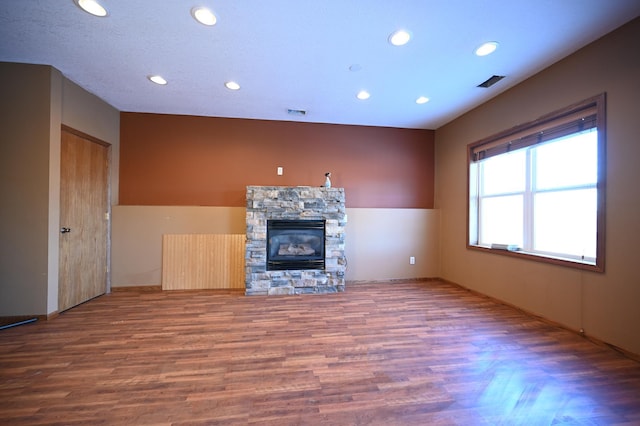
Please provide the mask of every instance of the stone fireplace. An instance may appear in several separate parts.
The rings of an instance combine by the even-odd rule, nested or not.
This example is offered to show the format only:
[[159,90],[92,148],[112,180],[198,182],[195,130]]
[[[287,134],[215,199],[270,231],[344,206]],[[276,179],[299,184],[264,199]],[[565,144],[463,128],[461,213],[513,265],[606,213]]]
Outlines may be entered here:
[[347,220],[344,188],[307,187],[248,186],[246,224],[247,230],[245,260],[245,295],[274,295],[320,293],[331,293],[345,290],[346,259],[345,254],[345,228]]

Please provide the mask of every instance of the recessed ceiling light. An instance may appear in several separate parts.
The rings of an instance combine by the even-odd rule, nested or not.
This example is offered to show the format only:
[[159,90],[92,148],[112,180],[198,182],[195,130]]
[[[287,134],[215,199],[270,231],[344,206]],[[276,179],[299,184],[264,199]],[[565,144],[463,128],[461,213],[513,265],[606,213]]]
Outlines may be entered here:
[[107,10],[103,6],[99,4],[97,0],[75,0],[76,4],[82,9],[86,12],[95,16],[102,17],[107,16]]
[[405,44],[409,41],[411,37],[410,33],[405,30],[398,30],[390,35],[389,38],[389,42],[394,45],[397,46],[401,46]]
[[192,16],[200,23],[207,26],[212,26],[216,24],[217,20],[216,16],[214,15],[212,11],[204,7],[195,7],[191,9]]
[[475,51],[476,56],[484,56],[488,55],[492,53],[497,49],[498,45],[498,43],[494,41],[490,41],[492,42],[487,42],[478,47]]
[[167,83],[167,82],[162,76],[158,75],[151,75],[147,77],[149,78],[148,79],[154,83],[158,84],[159,85],[166,85]]
[[415,102],[418,104],[424,104],[428,102],[429,102],[430,99],[424,96],[421,96],[417,98]]
[[371,95],[370,94],[370,93],[364,90],[361,90],[356,96],[358,99],[363,100],[369,99]]
[[233,81],[229,81],[225,83],[225,87],[226,87],[231,90],[238,90],[240,89],[240,85],[237,83]]

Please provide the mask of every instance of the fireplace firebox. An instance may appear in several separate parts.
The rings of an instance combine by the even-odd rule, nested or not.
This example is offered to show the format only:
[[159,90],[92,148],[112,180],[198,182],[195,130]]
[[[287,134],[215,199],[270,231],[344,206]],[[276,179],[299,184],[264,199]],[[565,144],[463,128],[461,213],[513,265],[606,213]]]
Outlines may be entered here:
[[325,220],[267,220],[267,270],[294,270],[325,269]]

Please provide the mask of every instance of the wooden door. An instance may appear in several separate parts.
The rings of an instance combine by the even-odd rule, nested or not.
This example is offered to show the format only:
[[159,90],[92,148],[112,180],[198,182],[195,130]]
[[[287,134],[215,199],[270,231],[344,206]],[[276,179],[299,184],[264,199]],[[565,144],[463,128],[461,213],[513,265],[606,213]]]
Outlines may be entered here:
[[63,126],[61,145],[61,174],[59,276],[58,311],[63,311],[105,293],[107,282],[108,200],[108,146],[87,136]]

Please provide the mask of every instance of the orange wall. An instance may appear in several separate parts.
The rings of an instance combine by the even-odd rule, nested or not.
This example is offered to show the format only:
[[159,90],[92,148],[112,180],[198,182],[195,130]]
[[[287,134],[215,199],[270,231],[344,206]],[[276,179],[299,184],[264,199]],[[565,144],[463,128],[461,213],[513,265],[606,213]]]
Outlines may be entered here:
[[[242,207],[246,206],[245,195],[247,185],[312,186],[324,184],[324,172],[331,171],[333,186],[346,188],[347,207],[406,208],[433,208],[434,176],[434,131],[424,130],[236,119],[136,113],[121,113],[120,205],[196,205]],[[278,176],[275,169],[280,166],[284,168],[284,175]]]

